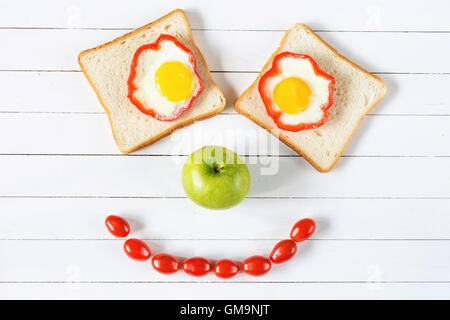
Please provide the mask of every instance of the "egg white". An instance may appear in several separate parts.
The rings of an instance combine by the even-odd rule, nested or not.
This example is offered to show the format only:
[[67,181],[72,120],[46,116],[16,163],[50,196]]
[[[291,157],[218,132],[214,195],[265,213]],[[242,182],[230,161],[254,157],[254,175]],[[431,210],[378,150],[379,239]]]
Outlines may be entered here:
[[[315,74],[314,69],[309,60],[290,57],[285,57],[279,61],[279,65],[280,73],[277,75],[268,79],[266,83],[265,90],[269,95],[276,109],[282,112],[280,119],[283,123],[290,125],[296,125],[302,123],[314,123],[321,120],[323,116],[322,105],[328,102],[329,92],[329,85],[331,81]],[[288,114],[283,112],[279,109],[274,100],[273,95],[274,89],[278,83],[285,79],[291,77],[296,77],[305,81],[311,90],[310,102],[308,108],[305,110],[296,114]]]
[[[133,93],[134,97],[138,99],[147,109],[152,109],[157,113],[161,115],[168,116],[174,113],[179,109],[186,106],[189,102],[191,97],[197,93],[200,89],[197,77],[195,75],[194,68],[189,59],[189,55],[184,51],[175,45],[172,41],[165,40],[160,43],[160,48],[157,50],[146,50],[139,56],[136,71],[136,76],[134,83],[137,89]],[[158,68],[165,63],[175,61],[180,62],[189,68],[194,77],[196,84],[194,91],[186,100],[177,102],[170,101],[165,97],[161,95],[156,86],[155,77]]]

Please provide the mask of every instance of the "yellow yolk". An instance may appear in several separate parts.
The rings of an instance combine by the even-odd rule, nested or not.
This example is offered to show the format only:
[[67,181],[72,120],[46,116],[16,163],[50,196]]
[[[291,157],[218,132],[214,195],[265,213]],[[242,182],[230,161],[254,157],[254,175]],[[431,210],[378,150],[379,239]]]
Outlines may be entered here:
[[180,62],[167,62],[161,65],[156,72],[155,79],[156,86],[160,94],[172,102],[177,102],[187,100],[192,94],[196,85],[193,74],[187,66]]
[[279,82],[275,87],[273,93],[274,102],[280,110],[288,114],[296,114],[303,111],[307,109],[309,105],[311,94],[311,90],[307,83],[301,79],[296,77],[289,77]]

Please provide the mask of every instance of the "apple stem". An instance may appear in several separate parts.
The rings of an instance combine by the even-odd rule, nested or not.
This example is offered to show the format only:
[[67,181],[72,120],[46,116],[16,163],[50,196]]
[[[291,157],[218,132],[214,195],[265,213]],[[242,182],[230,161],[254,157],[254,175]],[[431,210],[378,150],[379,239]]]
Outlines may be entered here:
[[224,169],[224,167],[222,166],[220,167],[215,167],[215,171],[218,172]]

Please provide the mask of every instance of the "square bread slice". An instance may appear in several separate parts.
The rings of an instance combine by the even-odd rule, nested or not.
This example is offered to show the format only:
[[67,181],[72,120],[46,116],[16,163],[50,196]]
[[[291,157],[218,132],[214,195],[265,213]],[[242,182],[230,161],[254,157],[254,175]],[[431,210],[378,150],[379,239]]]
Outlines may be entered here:
[[[270,58],[255,81],[241,96],[235,104],[235,110],[247,117],[279,138],[283,142],[300,154],[320,172],[327,172],[331,170],[338,160],[363,117],[383,98],[387,90],[381,79],[371,74],[339,54],[308,27],[303,24],[296,24],[287,31],[279,47]],[[285,51],[309,55],[316,61],[321,69],[335,78],[336,82],[334,89],[334,104],[329,110],[329,119],[324,125],[316,129],[293,132],[279,129],[267,112],[258,90],[259,78],[271,67],[273,59],[276,55]]]
[[[180,8],[151,23],[101,46],[81,52],[79,56],[79,63],[81,68],[97,95],[109,118],[115,140],[122,153],[129,153],[152,143],[178,129],[195,121],[209,117],[221,112],[225,106],[225,99],[223,94],[214,82],[210,74],[207,64],[194,41],[190,26],[185,14]],[[203,91],[195,100],[191,108],[183,113],[179,118],[173,121],[159,121],[148,115],[142,113],[131,103],[127,96],[128,91],[127,84],[133,55],[140,46],[154,42],[161,34],[167,34],[171,35],[193,52],[197,63],[197,72],[203,81],[204,87]]]

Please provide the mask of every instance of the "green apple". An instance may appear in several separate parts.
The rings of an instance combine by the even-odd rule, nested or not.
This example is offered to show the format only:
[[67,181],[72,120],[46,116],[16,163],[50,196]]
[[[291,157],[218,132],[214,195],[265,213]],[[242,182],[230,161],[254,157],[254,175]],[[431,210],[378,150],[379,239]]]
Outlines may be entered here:
[[234,206],[243,200],[247,194],[250,186],[250,175],[246,164],[232,151],[220,146],[206,146],[191,154],[184,165],[182,173],[182,183],[187,196],[193,201],[201,206],[212,209],[225,209]]

